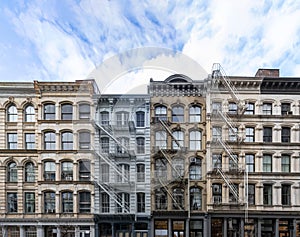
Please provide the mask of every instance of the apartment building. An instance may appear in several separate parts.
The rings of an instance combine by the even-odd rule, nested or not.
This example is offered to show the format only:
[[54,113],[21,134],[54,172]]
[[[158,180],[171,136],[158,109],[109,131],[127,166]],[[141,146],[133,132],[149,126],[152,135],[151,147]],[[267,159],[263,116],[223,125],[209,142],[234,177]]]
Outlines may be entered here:
[[94,127],[91,121],[94,111],[92,100],[92,95],[98,92],[94,81],[88,80],[87,81],[61,82],[5,83],[0,83],[0,133],[2,138],[0,144],[0,166],[1,170],[0,181],[0,191],[1,203],[0,210],[1,236],[28,236],[51,237],[70,236],[83,237],[94,236],[94,197],[94,186],[91,178],[94,164],[94,155],[91,151],[94,132]]
[[156,236],[206,236],[205,228],[206,222],[206,184],[205,177],[206,163],[205,159],[206,143],[206,103],[205,99],[206,91],[206,85],[204,80],[193,80],[183,75],[176,74],[167,78],[163,81],[155,81],[151,80],[148,89],[151,99],[150,111],[151,121],[150,129],[151,131],[151,197],[152,223],[151,235]]
[[279,69],[259,69],[254,77],[242,77],[226,76],[220,65],[215,65],[211,79],[211,89],[207,103],[208,138],[207,143],[207,178],[208,236],[258,236],[287,236],[291,237],[300,236],[299,195],[300,168],[299,159],[300,140],[299,125],[299,93],[300,79],[279,77]]
[[111,95],[107,94],[97,95],[95,104],[97,104],[96,115],[96,124],[95,151],[97,156],[95,162],[95,218],[97,230],[96,236],[114,236],[124,237],[128,236],[145,237],[149,236],[151,225],[150,178],[150,97],[146,94],[141,95],[137,94]]

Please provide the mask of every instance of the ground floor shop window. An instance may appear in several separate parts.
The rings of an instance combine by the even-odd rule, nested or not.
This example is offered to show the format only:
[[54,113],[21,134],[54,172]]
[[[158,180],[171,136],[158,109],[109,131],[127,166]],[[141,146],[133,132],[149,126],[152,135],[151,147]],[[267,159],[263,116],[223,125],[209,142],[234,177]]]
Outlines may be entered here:
[[104,223],[100,224],[100,237],[112,237],[112,225],[108,223]]
[[116,236],[117,237],[131,237],[131,224],[127,224],[125,223],[123,224],[115,224]]
[[[279,236],[282,237],[288,237],[292,236],[293,226],[293,221],[291,220],[280,220],[279,223]],[[299,236],[298,234],[297,236]]]
[[56,237],[57,235],[57,228],[52,226],[45,226],[45,237]]
[[135,223],[135,233],[136,231],[135,236],[138,237],[148,237],[148,224],[146,223]]
[[185,236],[184,232],[185,234],[185,222],[184,220],[180,221],[182,220],[174,220],[172,223],[172,236],[177,237],[183,237]]
[[37,233],[36,228],[35,226],[26,226],[25,229],[25,237],[37,237]]
[[240,219],[234,218],[229,218],[227,224],[228,237],[239,237],[241,236],[240,229]]
[[19,237],[20,235],[19,227],[15,226],[8,226],[7,229],[7,236],[10,237]]
[[90,227],[88,226],[80,226],[80,235],[78,236],[83,237],[90,237]]
[[168,235],[168,221],[166,220],[155,220],[154,225],[155,237],[167,237]]
[[211,232],[211,237],[219,237],[223,236],[223,232],[221,231],[223,231],[222,224],[223,224],[222,219],[218,219],[214,218],[212,219]]
[[273,237],[275,232],[275,228],[274,221],[270,219],[264,219],[266,220],[262,220],[261,225],[261,237]]
[[190,237],[203,237],[203,221],[201,220],[191,220],[190,223]]
[[255,235],[255,220],[253,219],[248,219],[246,223],[245,222],[244,231],[244,236],[247,237],[254,237]]

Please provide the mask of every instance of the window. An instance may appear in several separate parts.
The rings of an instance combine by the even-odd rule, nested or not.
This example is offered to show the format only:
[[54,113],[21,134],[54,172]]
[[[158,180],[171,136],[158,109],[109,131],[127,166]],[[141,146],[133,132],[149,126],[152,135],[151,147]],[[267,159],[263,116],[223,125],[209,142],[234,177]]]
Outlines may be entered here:
[[285,143],[289,143],[290,141],[290,128],[288,127],[282,127],[281,142]]
[[118,203],[116,203],[117,209],[117,213],[129,213],[130,211],[130,197],[129,193],[118,193],[117,196]]
[[281,191],[281,195],[282,205],[290,206],[291,204],[291,185],[289,184],[282,184]]
[[272,205],[272,185],[268,184],[264,184],[263,187],[263,204],[266,205]]
[[18,202],[17,193],[7,193],[7,209],[8,213],[17,213],[18,211]]
[[10,122],[17,122],[18,118],[18,116],[17,109],[15,105],[10,105],[7,110],[7,121]]
[[79,119],[90,119],[90,105],[88,104],[80,104],[79,107]]
[[200,131],[191,131],[189,135],[190,149],[191,150],[200,150],[202,149],[201,142],[201,135],[202,135]]
[[281,156],[281,171],[284,172],[290,172],[290,155],[284,154]]
[[196,187],[192,187],[190,190],[190,210],[201,210],[202,208],[202,190],[200,188]]
[[140,192],[138,193],[137,194],[137,211],[138,213],[145,212],[145,193]]
[[212,186],[213,203],[214,204],[218,204],[222,203],[222,184],[214,183]]
[[263,172],[272,172],[272,156],[268,154],[264,154],[263,157]]
[[237,107],[237,104],[233,102],[229,102],[228,107],[228,113],[234,115],[235,113],[236,115],[238,111]]
[[10,149],[17,149],[17,133],[8,133],[7,136],[7,148]]
[[183,177],[184,175],[184,160],[181,158],[173,158],[172,161],[172,165],[173,169],[172,170],[172,174],[173,178]]
[[255,113],[255,107],[254,103],[248,103],[246,106],[246,110],[244,114],[249,115],[254,115]]
[[129,149],[129,138],[125,137],[120,137],[122,138],[118,138],[118,142],[119,141],[121,145],[118,144],[117,147],[117,153],[119,154],[123,154],[127,153],[127,149]]
[[25,165],[25,182],[34,182],[35,180],[35,171],[34,164],[31,162],[27,162]]
[[90,213],[91,211],[91,196],[90,192],[80,192],[79,195],[79,213]]
[[31,192],[25,192],[25,213],[35,213],[35,193]]
[[167,121],[167,108],[164,106],[157,106],[155,109],[155,120],[156,122],[160,120],[165,121]]
[[55,105],[53,104],[45,104],[44,107],[44,119],[47,120],[55,120]]
[[89,181],[90,179],[90,161],[88,160],[83,160],[79,161],[79,180],[82,181]]
[[82,149],[90,149],[90,132],[80,132],[79,135],[79,148]]
[[25,109],[25,122],[35,122],[35,110],[33,106],[32,105],[28,105]]
[[136,139],[137,145],[137,154],[144,154],[145,152],[145,138],[141,137],[139,137]]
[[230,154],[228,158],[229,160],[229,171],[234,172],[238,171],[238,168],[239,158],[237,154]]
[[61,119],[64,120],[72,120],[73,109],[73,105],[71,104],[62,104],[61,107]]
[[101,193],[101,209],[102,213],[109,213],[110,209],[110,198],[108,194],[106,193]]
[[10,162],[7,167],[8,168],[7,173],[7,181],[10,182],[16,182],[18,181],[17,170],[17,166],[15,162]]
[[254,128],[252,127],[247,127],[245,128],[246,132],[246,135],[245,142],[253,142],[255,141]]
[[73,133],[71,132],[63,132],[61,135],[61,146],[62,150],[73,150]]
[[167,198],[167,194],[165,190],[163,189],[157,189],[155,193],[155,208],[158,210],[166,210],[167,208],[167,203],[168,205]]
[[248,193],[246,193],[248,201],[248,204],[251,205],[255,205],[255,184],[248,184],[248,186],[246,192]]
[[263,142],[272,142],[272,128],[270,127],[264,127],[263,130]]
[[212,126],[212,137],[213,141],[218,141],[216,140],[222,139],[222,129],[223,128],[219,127],[214,126],[213,128]]
[[47,213],[55,213],[55,192],[49,191],[50,192],[45,192],[44,195],[44,212]]
[[263,103],[262,110],[263,115],[272,115],[272,103]]
[[203,237],[203,220],[190,220],[190,232],[189,236],[202,237]]
[[222,168],[222,154],[213,154],[212,157],[212,165],[213,169]]
[[290,113],[289,112],[291,111],[291,104],[289,103],[282,103],[281,106],[281,113],[282,115],[286,115]]
[[145,127],[145,112],[141,111],[137,111],[139,112],[136,112],[136,127]]
[[108,125],[110,124],[109,117],[109,112],[105,111],[101,111],[103,112],[100,112],[100,117],[101,125]]
[[155,133],[155,146],[160,148],[162,149],[166,149],[167,147],[167,135],[165,131],[158,131],[156,132]]
[[212,105],[212,112],[213,114],[217,114],[219,111],[222,112],[222,106],[221,102],[213,102]]
[[229,130],[229,141],[232,142],[237,142],[238,140],[238,128],[236,127],[229,127],[228,132]]
[[190,157],[190,165],[189,170],[190,180],[198,180],[202,179],[202,163],[200,158],[196,158],[192,157],[191,159]]
[[246,154],[245,156],[246,162],[246,168],[248,172],[254,172],[255,170],[255,166],[254,155],[250,154]]
[[229,203],[237,203],[239,200],[239,185],[237,184],[232,184],[230,189],[229,187]]
[[109,182],[109,165],[107,164],[102,164],[101,167],[101,178],[102,182]]
[[117,112],[116,115],[117,120],[117,124],[115,124],[119,127],[121,127],[128,126],[129,114],[128,112]]
[[62,162],[61,165],[61,180],[69,181],[73,180],[73,164],[74,163],[70,162],[65,161],[67,162]]
[[25,236],[28,237],[37,237],[37,231],[35,226],[24,226],[25,232]]
[[127,164],[119,164],[117,165],[118,167],[119,173],[117,173],[117,182],[122,182],[120,183],[127,182],[129,180],[130,172],[129,174],[130,166]]
[[137,182],[145,182],[145,165],[143,164],[137,164]]
[[44,180],[47,181],[55,181],[56,173],[56,169],[55,162],[49,161],[48,161],[44,163]]
[[44,149],[47,150],[55,150],[56,148],[56,136],[54,132],[45,132],[44,135]]
[[35,134],[33,133],[25,133],[25,149],[35,149]]
[[185,122],[184,121],[184,108],[181,106],[174,106],[172,109],[172,122],[181,123]]
[[201,122],[201,107],[199,106],[194,105],[195,106],[191,106],[189,109],[189,122],[192,123],[197,123]]
[[62,198],[62,212],[65,213],[72,213],[73,211],[73,193],[71,192],[62,192],[61,196]]
[[155,164],[155,177],[162,178],[166,178],[167,172],[167,160],[164,158],[159,158],[161,159],[156,159]]
[[180,188],[174,188],[173,191],[173,209],[178,210],[182,210],[184,206],[184,189]]
[[181,131],[175,131],[172,133],[173,137],[172,144],[172,148],[176,150],[179,149],[181,148],[179,147],[183,147],[184,141],[184,133]]
[[101,144],[101,152],[104,153],[109,153],[109,138],[107,137],[102,137],[100,138]]

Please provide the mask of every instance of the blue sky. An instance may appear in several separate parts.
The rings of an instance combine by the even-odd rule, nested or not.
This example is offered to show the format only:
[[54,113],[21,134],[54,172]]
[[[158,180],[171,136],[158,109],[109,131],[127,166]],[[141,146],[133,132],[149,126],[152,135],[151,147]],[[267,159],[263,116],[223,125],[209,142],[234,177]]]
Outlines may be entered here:
[[[34,80],[45,81],[71,81],[88,78],[95,69],[111,58],[133,49],[147,47],[167,49],[182,54],[201,65],[205,71],[210,72],[213,63],[220,62],[228,75],[234,75],[253,76],[258,68],[279,68],[282,76],[300,76],[300,1],[288,0],[229,0],[225,1],[219,0],[204,1],[198,0],[170,0],[132,1],[120,0],[1,0],[0,5],[0,81],[30,81]],[[148,71],[147,79],[151,77],[151,71]],[[147,60],[154,59],[152,54]],[[165,78],[154,78],[157,80]]]

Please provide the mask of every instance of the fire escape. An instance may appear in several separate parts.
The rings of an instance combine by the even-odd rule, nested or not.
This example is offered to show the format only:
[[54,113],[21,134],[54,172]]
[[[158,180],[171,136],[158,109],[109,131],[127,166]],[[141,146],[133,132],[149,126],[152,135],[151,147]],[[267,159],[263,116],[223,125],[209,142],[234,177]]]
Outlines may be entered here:
[[[99,178],[95,179],[95,183],[99,186],[101,191],[106,193],[116,204],[115,211],[110,210],[107,214],[131,214],[130,201],[130,195],[135,189],[135,184],[130,178],[130,165],[127,170],[123,167],[118,165],[122,159],[127,159],[129,160],[135,157],[133,153],[129,148],[128,144],[124,144],[119,138],[116,134],[118,134],[118,129],[130,131],[132,128],[131,122],[129,120],[127,125],[118,126],[118,128],[114,130],[115,124],[110,124],[106,121],[105,123],[97,121],[95,125],[99,133],[99,138],[107,137],[109,142],[104,144],[100,141],[100,148],[94,150],[99,159],[99,169],[103,164],[107,164],[109,168],[105,176],[101,171]],[[124,197],[121,197],[122,193],[129,193],[129,199],[124,201]]]
[[[222,106],[219,108],[213,108],[211,116],[212,126],[215,124],[225,124],[231,137],[230,144],[237,148],[238,148],[243,139],[237,130],[235,122],[237,122],[239,117],[243,115],[247,107],[240,99],[237,90],[231,82],[227,77],[223,69],[220,64],[214,64],[212,70],[212,76],[211,97],[215,96],[217,98],[224,93],[226,94],[229,92],[233,101],[236,105],[236,112],[235,121],[233,121],[232,117],[227,113],[222,111]],[[240,205],[244,207],[245,211],[245,220],[247,220],[248,214],[247,188],[248,180],[248,174],[245,165],[240,163],[232,148],[230,146],[228,141],[227,143],[225,136],[222,136],[222,132],[213,131],[212,148],[222,150],[225,152],[232,164],[236,167],[235,171],[235,175],[238,175],[238,177],[243,177],[244,189],[243,198],[239,193],[238,186],[234,184],[232,180],[233,176],[231,170],[224,170],[221,165],[215,167],[216,172],[223,180],[226,184],[229,189],[231,194],[236,202]]]

